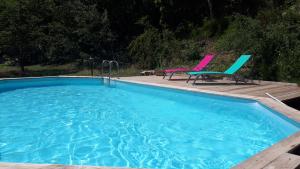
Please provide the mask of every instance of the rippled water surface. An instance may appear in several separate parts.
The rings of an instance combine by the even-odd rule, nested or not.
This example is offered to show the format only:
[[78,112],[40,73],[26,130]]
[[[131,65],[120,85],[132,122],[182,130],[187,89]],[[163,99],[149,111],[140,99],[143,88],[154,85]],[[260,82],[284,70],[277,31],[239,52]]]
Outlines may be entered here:
[[107,87],[98,80],[78,79],[70,81],[64,78],[47,80],[33,80],[6,82],[0,82],[0,162],[19,162],[109,166],[156,168],[166,169],[179,168],[201,168],[210,169],[229,168],[299,130],[295,123],[291,122],[257,103],[253,101],[184,92],[124,83],[117,83],[112,87]]

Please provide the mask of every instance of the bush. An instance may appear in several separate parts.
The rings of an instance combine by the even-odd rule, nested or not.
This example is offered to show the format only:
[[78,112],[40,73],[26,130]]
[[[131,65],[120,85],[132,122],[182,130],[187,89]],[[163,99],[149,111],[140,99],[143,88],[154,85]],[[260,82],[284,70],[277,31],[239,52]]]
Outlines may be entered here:
[[129,54],[132,58],[134,63],[138,65],[139,68],[146,69],[152,69],[156,67],[159,63],[159,57],[158,57],[161,40],[160,34],[158,30],[154,28],[148,28],[144,33],[140,35],[134,40],[130,43],[128,47],[129,51]]
[[258,48],[258,44],[261,39],[262,35],[261,28],[258,21],[249,17],[244,16],[240,15],[236,15],[233,19],[227,29],[224,33],[218,40],[216,44],[216,49],[220,51],[223,50],[228,51],[232,50],[236,51],[236,53],[254,52]]
[[255,66],[253,70],[256,76],[266,80],[279,80],[298,81],[300,74],[300,54],[299,50],[300,42],[300,26],[299,22],[300,18],[300,14],[292,10],[288,10],[281,13],[277,13],[270,11],[266,11],[259,14],[256,19],[244,16],[236,15],[225,32],[219,39],[216,44],[216,48],[220,51],[222,50],[229,51],[234,51],[237,55],[245,53],[253,54],[254,62]]
[[208,18],[204,19],[203,23],[201,27],[197,27],[192,30],[191,32],[191,36],[203,39],[211,38],[217,36],[221,35],[224,31],[228,25],[228,18],[214,19],[206,19]]
[[129,54],[133,59],[134,63],[140,68],[145,69],[151,69],[167,67],[177,65],[183,65],[187,63],[192,60],[199,60],[199,53],[204,50],[202,45],[198,42],[194,40],[188,39],[190,40],[180,39],[176,38],[173,32],[164,29],[161,33],[157,28],[149,27],[151,28],[146,29],[144,33],[140,35],[134,40],[130,44],[128,48]]

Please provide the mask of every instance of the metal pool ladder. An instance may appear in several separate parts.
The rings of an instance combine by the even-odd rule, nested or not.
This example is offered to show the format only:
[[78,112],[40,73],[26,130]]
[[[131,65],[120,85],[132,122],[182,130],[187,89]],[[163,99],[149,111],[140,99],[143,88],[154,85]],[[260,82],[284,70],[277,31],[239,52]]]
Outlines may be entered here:
[[116,66],[117,74],[117,76],[115,77],[119,78],[119,63],[115,60],[103,60],[102,63],[102,77],[104,74],[104,68],[107,64],[109,66],[108,77],[108,83],[110,84],[111,79],[112,75],[112,70],[113,66]]

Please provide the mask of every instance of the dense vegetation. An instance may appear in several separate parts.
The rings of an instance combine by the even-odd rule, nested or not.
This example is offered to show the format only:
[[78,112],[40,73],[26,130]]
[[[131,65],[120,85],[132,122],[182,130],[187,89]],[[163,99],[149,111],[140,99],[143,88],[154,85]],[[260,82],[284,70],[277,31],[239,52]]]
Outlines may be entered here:
[[204,54],[208,52],[218,53],[218,58],[213,62],[217,62],[212,68],[222,70],[235,58],[242,53],[251,53],[254,57],[251,75],[261,79],[274,80],[300,81],[300,0],[226,0],[221,1],[213,0],[89,0],[0,0],[0,63],[20,66],[21,71],[25,71],[24,66],[39,64],[45,65],[56,64],[76,63],[80,65],[85,65],[91,56],[97,62],[106,59],[115,59],[124,64],[129,64],[141,69],[157,69],[177,65],[186,65],[196,62]]

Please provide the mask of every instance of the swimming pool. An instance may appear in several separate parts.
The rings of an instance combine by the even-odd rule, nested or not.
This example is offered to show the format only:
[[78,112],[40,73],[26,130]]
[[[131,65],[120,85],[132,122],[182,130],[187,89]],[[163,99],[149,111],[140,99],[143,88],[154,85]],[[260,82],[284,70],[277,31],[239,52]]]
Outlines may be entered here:
[[56,164],[110,166],[145,168],[160,168],[164,169],[177,168],[229,168],[276,143],[299,130],[299,124],[266,107],[255,101],[251,100],[205,94],[122,82],[116,82],[111,86],[106,86],[102,78],[39,78],[35,79],[7,80],[0,81],[0,162],[52,163]]

